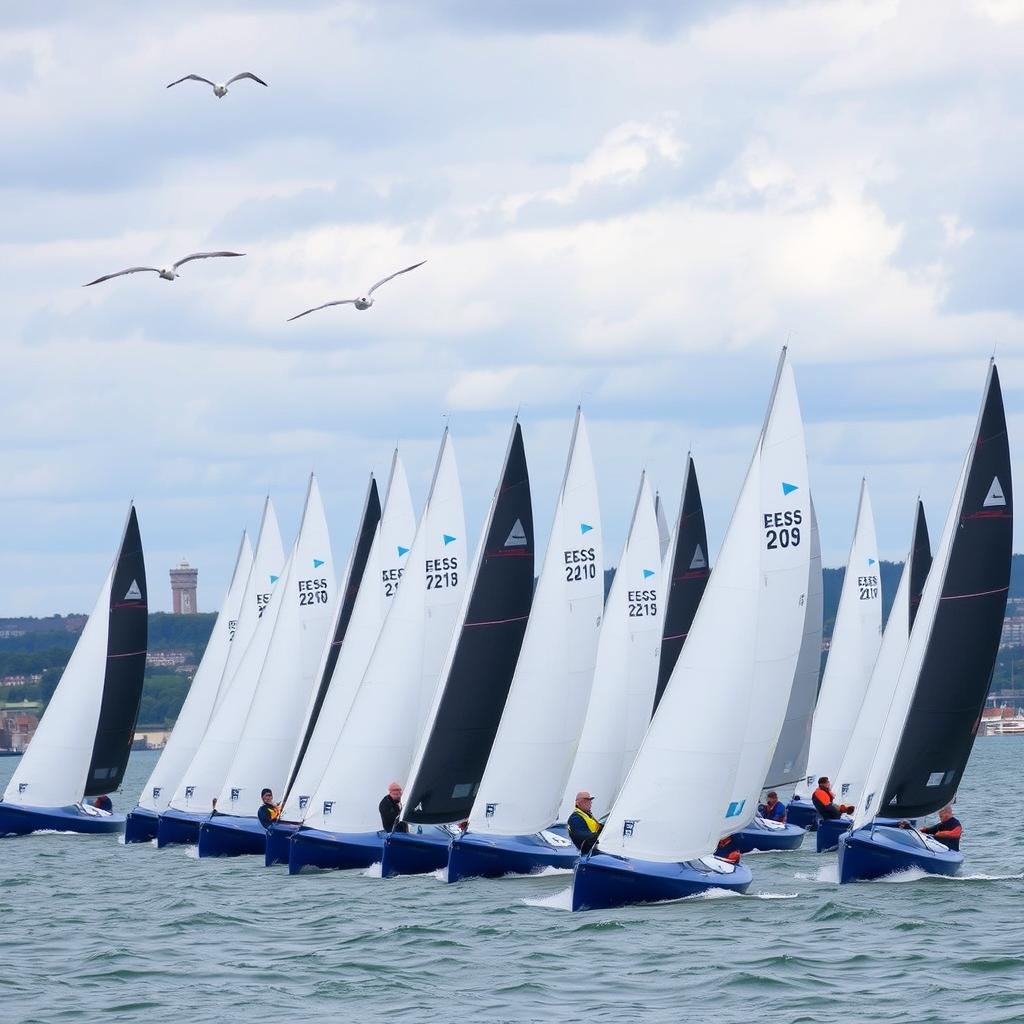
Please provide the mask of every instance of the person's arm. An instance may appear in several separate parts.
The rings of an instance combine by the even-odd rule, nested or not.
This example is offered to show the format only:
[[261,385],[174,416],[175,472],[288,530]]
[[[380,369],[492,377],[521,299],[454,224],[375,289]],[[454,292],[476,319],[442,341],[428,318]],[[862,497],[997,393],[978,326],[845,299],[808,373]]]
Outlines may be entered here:
[[940,824],[932,834],[938,839],[948,838],[953,839],[959,839],[962,834],[962,826],[958,824],[949,830]]

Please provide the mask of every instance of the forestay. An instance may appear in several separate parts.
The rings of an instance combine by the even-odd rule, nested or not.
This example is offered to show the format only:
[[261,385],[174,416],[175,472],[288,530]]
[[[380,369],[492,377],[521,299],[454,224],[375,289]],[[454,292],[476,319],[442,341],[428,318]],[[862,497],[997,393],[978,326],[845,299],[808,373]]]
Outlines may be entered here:
[[277,607],[272,633],[237,747],[218,796],[218,812],[254,817],[259,807],[261,788],[268,787],[281,794],[292,754],[295,748],[333,616],[333,602],[337,596],[329,532],[316,478],[311,474],[300,528],[274,603]]
[[878,813],[910,819],[929,814],[953,800],[971,751],[997,653],[1009,585],[1012,544],[1012,481],[1006,423],[998,375],[993,361],[990,368],[979,419],[925,586],[882,735],[865,784],[865,797],[855,814],[855,829]]
[[809,754],[804,781],[809,796],[819,777],[826,776],[834,782],[847,748],[864,699],[881,642],[882,622],[881,615],[882,605],[876,536],[867,481],[862,480],[854,533],[846,568],[827,660],[813,719]]
[[819,534],[813,499],[809,497],[810,531],[810,555],[806,613],[804,621],[804,632],[790,696],[778,742],[763,785],[765,789],[791,784],[802,779],[805,774],[809,751],[811,728],[821,672],[821,656],[823,625],[823,577]]
[[[672,676],[631,769],[610,813],[599,844],[603,852],[662,862],[684,861],[711,854],[723,832],[734,827],[723,815],[737,788],[737,771],[746,743],[752,689],[772,684],[773,671],[788,660],[790,682],[801,637],[808,563],[806,462],[794,379],[784,349],[767,417],[716,564]],[[779,658],[772,663],[761,630],[774,621],[787,634],[778,640]],[[759,787],[766,765],[762,764],[754,787]],[[785,617],[773,606],[787,604]],[[799,615],[794,614],[790,605],[800,605]]]
[[879,741],[908,644],[910,633],[931,559],[927,530],[922,503],[918,500],[916,504],[914,532],[911,549],[905,562],[865,697],[844,758],[833,782],[842,802],[856,806],[860,801],[866,776]]
[[[594,466],[585,419],[578,408],[562,487],[557,500],[554,520],[521,651],[495,739],[469,817],[471,830],[502,835],[534,834],[555,822],[578,744],[592,685],[602,613],[604,565],[602,532]],[[653,586],[635,593],[636,603],[656,607],[657,594]]]
[[302,820],[309,805],[310,797],[320,782],[346,719],[406,566],[416,524],[404,466],[396,450],[393,458],[383,513],[376,527],[341,648],[334,664],[329,688],[300,764],[293,764],[294,781],[282,812],[283,820]]
[[377,807],[390,781],[404,780],[434,692],[466,586],[466,543],[462,495],[452,441],[447,429],[443,436],[427,502],[415,536],[398,592],[389,610],[323,776],[310,801],[304,822],[308,826],[335,831],[370,832],[381,827]]
[[627,537],[608,596],[598,642],[593,684],[577,753],[562,802],[558,820],[565,821],[574,808],[576,792],[586,789],[595,796],[594,813],[600,816],[610,807],[649,724],[658,669],[663,604],[658,595],[662,592],[659,581],[669,570],[667,562],[663,573],[659,545],[660,530],[652,504],[646,474],[642,474]]
[[253,560],[252,548],[247,533],[243,531],[229,585],[206,647],[170,736],[139,798],[139,806],[160,812],[168,807],[176,787],[197,749],[210,720],[237,626],[243,597]]
[[29,746],[19,762],[4,795],[4,802],[36,807],[67,807],[86,797],[115,791],[120,785],[129,756],[141,695],[147,647],[147,595],[145,569],[136,512],[131,506],[117,554],[94,607]]
[[284,556],[277,520],[271,500],[266,497],[252,566],[246,585],[238,621],[211,719],[196,752],[177,785],[171,803],[175,809],[208,813],[219,792],[238,741],[268,645],[274,616],[273,598],[283,570]]

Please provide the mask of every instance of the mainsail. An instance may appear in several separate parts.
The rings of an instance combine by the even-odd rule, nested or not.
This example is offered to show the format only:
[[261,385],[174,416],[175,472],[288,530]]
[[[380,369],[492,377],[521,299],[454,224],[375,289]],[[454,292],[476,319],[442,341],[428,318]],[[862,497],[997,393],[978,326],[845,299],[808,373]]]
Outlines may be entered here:
[[481,539],[473,576],[461,610],[433,706],[415,758],[406,793],[406,820],[418,823],[447,823],[465,820],[471,809],[498,727],[522,644],[534,590],[534,533],[529,478],[520,424],[515,420],[500,479]]
[[992,361],[978,422],[923,592],[882,735],[864,789],[866,796],[855,814],[855,829],[877,814],[907,818],[922,817],[951,802],[956,793],[974,741],[996,657],[1008,593],[1012,546],[1012,478],[1006,423],[998,373]]
[[130,753],[141,696],[147,648],[148,616],[145,566],[135,506],[130,509],[117,555],[96,603],[33,738],[4,793],[4,802],[39,807],[66,807],[81,801],[83,797],[113,792],[120,787]]

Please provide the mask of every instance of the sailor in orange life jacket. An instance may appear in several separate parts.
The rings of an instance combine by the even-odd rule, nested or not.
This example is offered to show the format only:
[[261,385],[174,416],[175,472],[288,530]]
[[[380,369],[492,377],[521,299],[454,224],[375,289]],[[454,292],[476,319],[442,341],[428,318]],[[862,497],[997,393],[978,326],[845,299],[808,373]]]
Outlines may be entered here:
[[735,840],[734,836],[730,834],[720,839],[714,854],[718,858],[726,860],[734,864],[738,863],[741,858],[741,850]]
[[260,823],[265,829],[269,829],[272,823],[277,820],[280,814],[280,807],[274,804],[272,790],[268,788],[264,788],[261,792],[261,799],[262,803],[257,812],[257,816]]
[[[934,825],[919,829],[920,833],[932,836],[953,851],[959,851],[962,832],[962,824],[954,817],[952,806],[947,805],[938,812],[940,820]],[[910,828],[914,827],[907,821],[900,821],[898,824],[900,828]]]
[[819,815],[824,819],[836,820],[843,814],[852,814],[855,808],[853,806],[835,803],[828,776],[818,778],[818,787],[812,795],[812,801]]
[[567,827],[570,839],[582,854],[589,852],[598,841],[599,835],[603,826],[592,816],[593,795],[585,790],[576,794],[574,811],[567,818]]

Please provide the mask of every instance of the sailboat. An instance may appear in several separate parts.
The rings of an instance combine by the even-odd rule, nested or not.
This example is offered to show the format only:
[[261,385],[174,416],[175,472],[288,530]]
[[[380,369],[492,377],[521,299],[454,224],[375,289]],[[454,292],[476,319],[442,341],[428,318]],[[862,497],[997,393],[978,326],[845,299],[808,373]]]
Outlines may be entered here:
[[[914,619],[931,563],[931,553],[923,506],[919,498],[915,504],[915,521],[911,549],[906,560],[865,697],[841,765],[834,780],[835,790],[841,801],[855,806],[861,801],[865,779],[877,746],[891,702],[900,666],[905,656]],[[819,821],[816,835],[818,853],[833,849],[838,845],[838,836],[850,828],[851,818],[845,816],[836,819]]]
[[[595,849],[579,859],[573,880],[572,908],[578,910],[675,899],[718,888],[744,892],[752,880],[748,868],[712,856],[719,839],[750,821],[787,704],[803,632],[809,562],[807,466],[794,376],[783,348],[766,418],[718,559],[683,649],[637,756],[609,814]],[[770,701],[781,705],[777,713],[757,721]]]
[[1005,415],[995,360],[990,363],[980,414],[924,588],[881,735],[864,786],[864,797],[855,813],[852,828],[839,839],[839,882],[873,879],[912,867],[932,874],[951,875],[959,871],[964,856],[915,829],[879,824],[876,814],[898,819],[919,819],[953,802],[974,742],[996,658],[1009,586],[1013,530],[1011,467]]
[[456,619],[456,628],[412,764],[401,823],[385,837],[381,869],[383,876],[426,872],[446,866],[451,831],[448,827],[466,820],[472,808],[498,727],[522,646],[534,590],[534,534],[530,488],[521,428],[515,419],[497,490],[491,504],[468,588]]
[[[464,829],[451,843],[447,859],[449,883],[471,877],[500,877],[507,874],[534,874],[548,867],[573,868],[578,852],[567,838],[546,830],[556,819],[577,748],[592,687],[604,601],[604,554],[596,481],[586,421],[578,408],[564,476],[556,505],[555,516],[516,668],[497,732]],[[657,594],[654,579],[661,560],[651,559],[647,588],[640,586],[641,574],[632,580],[635,606],[656,616]]]
[[311,473],[298,535],[282,576],[278,597],[271,609],[273,628],[241,734],[218,796],[215,812],[200,825],[198,852],[200,857],[266,854],[266,831],[257,818],[263,787],[280,794],[299,735],[333,617],[333,603],[337,597],[329,532],[316,478]]
[[200,823],[211,814],[251,702],[253,689],[270,639],[273,602],[285,559],[274,507],[268,495],[264,503],[253,561],[246,582],[237,623],[209,721],[195,752],[174,788],[169,807],[162,811],[157,829],[157,845],[198,844]]
[[147,842],[157,837],[160,813],[168,808],[178,781],[194,755],[211,716],[236,630],[246,582],[252,565],[253,554],[247,533],[243,531],[230,583],[200,663],[171,733],[157,763],[144,786],[137,805],[126,817],[125,844]]
[[288,852],[289,873],[296,873],[308,865],[323,868],[364,868],[382,860],[384,839],[378,803],[391,782],[405,778],[430,706],[466,588],[466,543],[462,493],[451,435],[444,430],[427,501],[410,550],[398,593],[392,602],[324,770],[311,794],[300,830],[293,835]]
[[[818,691],[823,617],[823,585],[819,534],[813,500],[809,496],[810,534],[810,559],[804,632],[794,676],[792,689],[776,748],[761,791],[803,779],[809,747],[811,722]],[[758,814],[746,827],[733,833],[733,840],[741,853],[799,849],[805,837],[806,829],[789,821],[784,823],[770,820]]]
[[827,776],[833,783],[848,746],[866,692],[881,643],[882,625],[882,602],[876,537],[867,480],[862,479],[854,530],[827,661],[813,718],[809,753],[805,775],[787,809],[787,821],[806,828],[818,826],[818,816],[810,797],[817,785],[817,778]]
[[386,617],[401,584],[415,530],[415,519],[404,467],[396,450],[393,456],[383,515],[374,483],[367,500],[355,550],[332,633],[334,639],[325,652],[319,675],[322,688],[325,679],[329,684],[315,723],[308,723],[293,757],[279,819],[268,829],[265,864],[288,863],[291,837],[305,818],[313,794],[321,780],[354,699]]
[[0,801],[0,835],[23,835],[40,830],[86,833],[117,833],[125,828],[125,818],[84,802],[88,798],[115,792],[121,785],[129,759],[141,697],[147,650],[148,613],[145,567],[136,511],[131,505],[116,557],[93,609],[35,733]]
[[634,758],[650,720],[658,671],[664,601],[660,596],[655,600],[637,600],[653,591],[661,595],[660,577],[668,574],[669,564],[660,572],[659,526],[652,512],[649,484],[642,473],[627,537],[608,596],[599,638],[593,685],[576,757],[562,799],[558,822],[565,822],[575,807],[575,795],[584,788],[595,795],[594,814],[600,818],[609,809]]

